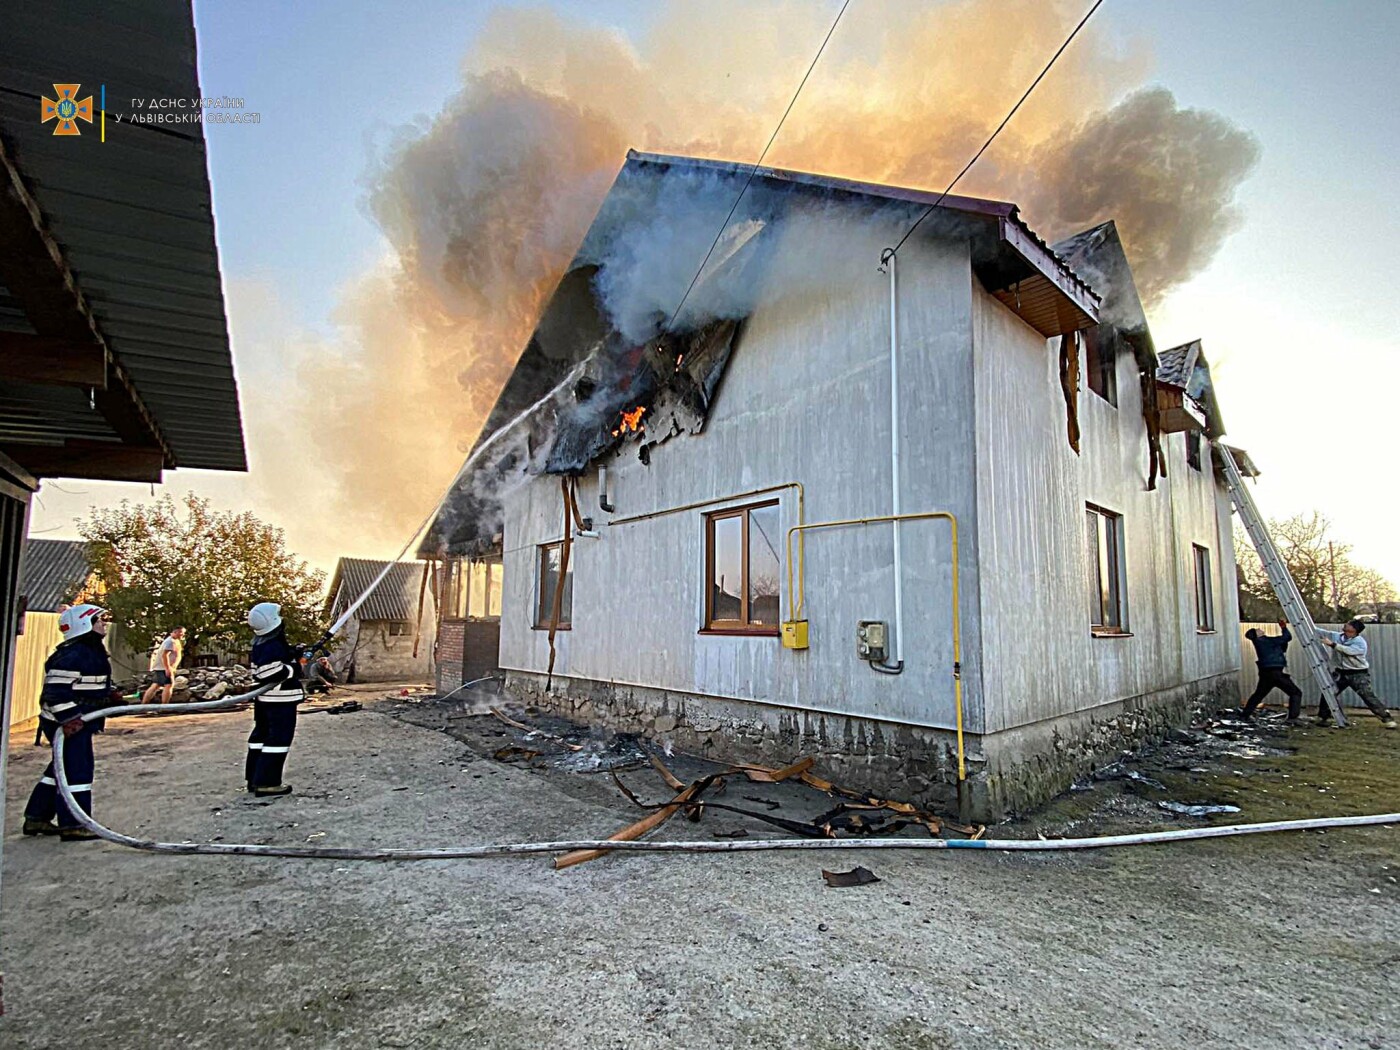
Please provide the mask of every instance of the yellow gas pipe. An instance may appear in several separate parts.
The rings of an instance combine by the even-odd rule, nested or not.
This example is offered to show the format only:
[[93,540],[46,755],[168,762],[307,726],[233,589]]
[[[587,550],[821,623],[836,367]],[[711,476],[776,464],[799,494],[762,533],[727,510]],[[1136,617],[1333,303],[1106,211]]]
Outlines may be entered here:
[[805,602],[805,565],[800,565],[797,575],[798,583],[795,600],[792,543],[794,534],[826,528],[884,523],[907,520],[945,519],[950,523],[951,537],[952,586],[952,637],[953,645],[958,775],[959,782],[966,780],[960,647],[958,532],[956,516],[949,512],[938,511],[867,517],[796,525],[787,531],[786,559],[788,583],[788,605],[792,622],[800,622]]

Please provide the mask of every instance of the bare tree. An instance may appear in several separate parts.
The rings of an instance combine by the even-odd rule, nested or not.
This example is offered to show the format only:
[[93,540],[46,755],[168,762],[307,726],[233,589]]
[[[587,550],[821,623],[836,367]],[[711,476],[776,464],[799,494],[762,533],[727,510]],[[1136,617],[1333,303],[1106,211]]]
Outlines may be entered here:
[[[1267,524],[1280,554],[1300,592],[1312,618],[1323,623],[1354,616],[1365,606],[1378,613],[1381,603],[1395,601],[1396,588],[1379,573],[1351,561],[1352,546],[1330,537],[1331,521],[1324,515],[1316,511],[1280,520],[1272,520]],[[1235,529],[1241,618],[1250,621],[1273,621],[1283,614],[1253,545],[1242,529]]]

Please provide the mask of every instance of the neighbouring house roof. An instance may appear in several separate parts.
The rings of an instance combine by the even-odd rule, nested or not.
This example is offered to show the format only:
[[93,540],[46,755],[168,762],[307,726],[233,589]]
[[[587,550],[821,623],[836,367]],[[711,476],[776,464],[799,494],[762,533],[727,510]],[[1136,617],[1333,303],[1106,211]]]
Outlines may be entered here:
[[[156,111],[132,112],[133,98],[201,100],[193,17],[189,3],[83,4],[81,16],[58,18],[49,6],[7,5],[0,46],[0,348],[0,450],[33,475],[159,480],[162,468],[247,470],[239,403],[229,341],[202,122],[134,123]],[[92,123],[76,123],[79,135],[54,136],[55,121],[41,122],[41,99],[57,97],[54,81],[81,77],[75,101],[91,98]],[[210,108],[206,114],[230,115],[232,110]],[[190,117],[184,109],[162,115]]]
[[[417,619],[419,596],[425,564],[419,561],[394,563],[388,574],[355,613],[358,621],[380,620],[413,621]],[[369,587],[389,562],[382,560],[351,558],[340,558],[330,583],[326,608],[328,616],[337,617]]]
[[[986,289],[1046,337],[1092,326],[1099,320],[1100,297],[1092,283],[1029,229],[1014,204],[785,170],[695,158],[631,152],[490,413],[473,448],[471,467],[463,472],[419,547],[420,556],[486,553],[501,530],[501,511],[493,480],[519,469],[576,476],[627,440],[640,442],[639,455],[676,434],[701,432],[733,350],[742,338],[743,310],[707,310],[710,287],[728,280],[733,287],[757,284],[769,259],[765,227],[799,211],[825,217],[830,205],[867,208],[892,227],[904,229],[930,205],[940,203],[914,237],[955,237],[968,243],[972,270]],[[629,337],[618,331],[600,302],[599,287],[627,279],[609,265],[637,239],[653,233],[677,244],[672,222],[721,204],[700,254],[743,187],[743,209],[731,215],[682,317],[659,317],[652,338]],[[645,408],[645,436],[622,427],[623,412]],[[509,425],[511,439],[496,438]]]
[[1226,433],[1208,365],[1199,339],[1163,352],[1158,358],[1159,364],[1156,374],[1157,382],[1180,389],[1200,406],[1206,417],[1208,433],[1214,438]]
[[87,544],[83,541],[28,539],[24,546],[19,593],[27,599],[26,611],[56,613],[64,602],[71,600],[84,585],[91,574],[87,553]]

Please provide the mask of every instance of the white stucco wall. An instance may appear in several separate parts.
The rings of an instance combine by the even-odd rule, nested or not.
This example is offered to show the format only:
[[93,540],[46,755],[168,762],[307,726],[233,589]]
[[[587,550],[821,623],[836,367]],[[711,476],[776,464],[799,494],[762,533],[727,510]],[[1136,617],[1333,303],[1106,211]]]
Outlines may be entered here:
[[[1183,434],[1165,438],[1169,475],[1147,490],[1148,455],[1137,366],[1130,353],[1117,356],[1117,408],[1090,391],[1082,378],[1079,399],[1081,455],[1069,448],[1058,370],[1058,349],[1021,322],[1009,309],[979,289],[974,294],[978,458],[977,464],[985,700],[990,730],[1021,726],[1238,669],[1237,614],[1228,497],[1214,481],[1205,447],[1201,472],[1187,467]],[[1090,576],[1084,517],[1087,502],[1123,515],[1128,637],[1093,637],[1089,627]],[[1203,635],[1196,631],[1192,542],[1211,550],[1216,632]]]
[[[601,538],[578,540],[574,548],[573,630],[559,633],[555,673],[946,728],[955,724],[952,671],[950,543],[946,522],[904,525],[905,674],[880,676],[855,656],[856,621],[893,618],[892,528],[881,525],[808,534],[806,556],[811,649],[788,652],[777,639],[701,635],[704,578],[703,511],[693,511],[620,526],[600,525]],[[615,516],[629,516],[789,481],[805,484],[808,522],[890,513],[889,284],[875,264],[892,231],[874,227],[846,231],[840,249],[821,257],[821,279],[804,284],[804,292],[765,300],[745,324],[704,434],[677,438],[655,449],[648,467],[627,444],[610,467]],[[904,445],[903,510],[950,510],[962,519],[964,670],[969,728],[980,729],[975,507],[973,485],[971,289],[966,245],[911,241],[900,254],[902,432]],[[549,660],[546,633],[530,627],[536,603],[535,544],[560,538],[562,513],[558,478],[537,478],[507,499],[502,667],[543,672]],[[594,475],[580,485],[584,511],[601,521]],[[797,522],[795,496],[790,490],[780,495],[784,530]],[[800,230],[783,249],[793,259],[827,247],[801,243]]]
[[[1056,356],[1043,338],[976,285],[964,245],[923,241],[908,244],[899,257],[904,511],[951,510],[960,520],[965,725],[973,734],[1026,725],[1234,670],[1239,665],[1228,503],[1208,472],[1189,471],[1180,434],[1167,440],[1170,474],[1146,491],[1147,448],[1136,367],[1129,354],[1118,358],[1118,408],[1085,389],[1080,398],[1083,455],[1068,449]],[[807,575],[811,649],[786,651],[777,639],[703,635],[704,510],[608,527],[592,474],[580,482],[581,507],[599,523],[600,537],[574,543],[573,630],[558,632],[555,674],[945,728],[955,726],[948,528],[943,522],[904,525],[905,674],[878,675],[854,654],[858,619],[893,619],[892,545],[887,524],[808,534]],[[614,517],[626,517],[791,481],[805,484],[808,522],[890,513],[888,279],[874,266],[887,231],[847,231],[845,247],[803,294],[766,299],[745,323],[705,433],[658,446],[645,466],[629,443],[609,465]],[[543,672],[549,663],[546,632],[532,628],[537,601],[536,545],[563,535],[559,480],[541,476],[507,496],[501,662],[504,669]],[[1125,520],[1129,638],[1094,639],[1089,632],[1085,502],[1120,512]],[[1207,636],[1195,631],[1191,542],[1212,551],[1217,631]],[[780,493],[784,530],[797,522],[795,495]]]

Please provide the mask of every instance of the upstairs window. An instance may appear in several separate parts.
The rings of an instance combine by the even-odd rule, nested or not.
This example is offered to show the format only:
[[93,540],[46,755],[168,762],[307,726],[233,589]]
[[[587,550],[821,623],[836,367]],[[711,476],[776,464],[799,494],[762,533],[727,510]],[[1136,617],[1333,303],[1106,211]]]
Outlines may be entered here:
[[1186,457],[1188,465],[1197,472],[1201,471],[1201,436],[1199,431],[1188,430],[1186,434]]
[[1192,544],[1195,581],[1196,613],[1196,627],[1199,632],[1214,632],[1215,628],[1213,598],[1213,593],[1210,552],[1207,548]]
[[1100,337],[1100,328],[1096,326],[1081,331],[1084,353],[1084,373],[1089,389],[1112,405],[1118,406],[1118,394],[1116,380],[1116,369],[1112,341]]
[[[538,601],[535,628],[547,629],[551,626],[564,544],[560,541],[538,546]],[[572,560],[565,575],[557,627],[561,630],[571,630],[573,569]]]
[[778,551],[781,540],[779,505],[774,501],[705,515],[706,587],[704,630],[723,633],[745,633],[777,635],[779,626],[779,593],[781,562]]
[[1091,627],[1095,633],[1109,635],[1126,633],[1127,625],[1123,585],[1123,525],[1122,516],[1089,504],[1086,508],[1086,517],[1089,571]]

